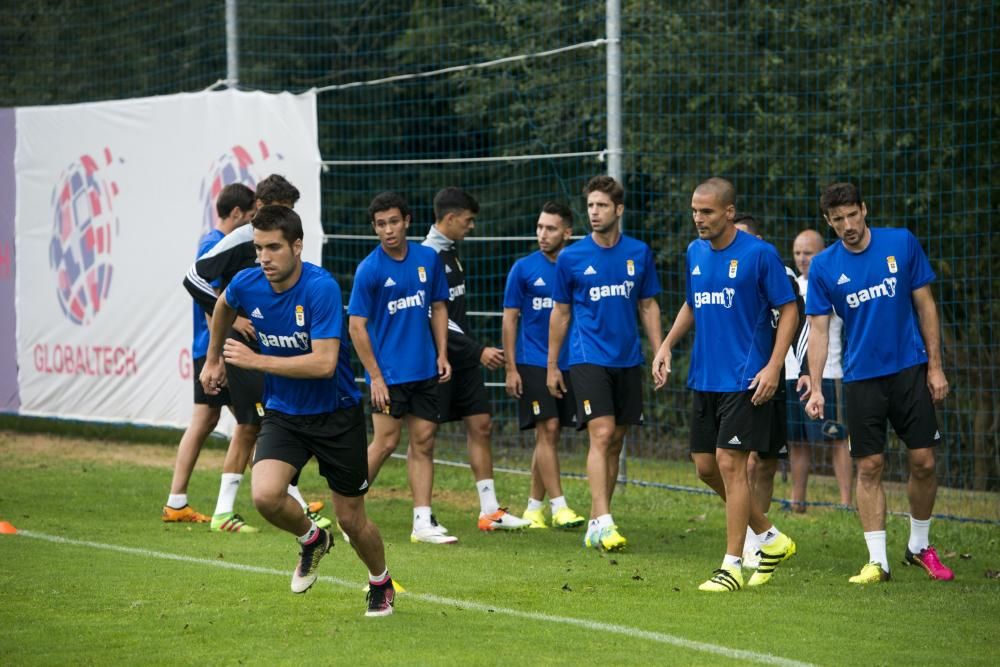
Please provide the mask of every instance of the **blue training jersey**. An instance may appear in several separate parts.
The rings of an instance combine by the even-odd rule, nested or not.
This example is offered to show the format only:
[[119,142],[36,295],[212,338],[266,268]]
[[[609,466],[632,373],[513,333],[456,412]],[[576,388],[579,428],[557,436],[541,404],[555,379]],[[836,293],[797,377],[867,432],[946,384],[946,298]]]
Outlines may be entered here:
[[232,308],[241,308],[250,315],[263,354],[284,357],[302,355],[312,352],[312,340],[340,338],[340,348],[336,370],[333,378],[303,379],[265,373],[265,408],[293,415],[312,415],[332,412],[359,404],[360,397],[350,364],[350,348],[339,285],[325,269],[303,261],[301,279],[290,289],[281,293],[275,292],[259,267],[245,269],[236,275],[226,289],[226,300]]
[[[347,314],[367,318],[366,327],[376,359],[387,385],[391,385],[426,380],[437,376],[437,353],[429,316],[431,304],[435,302],[447,302],[449,297],[448,284],[437,253],[431,248],[407,241],[407,255],[401,260],[392,259],[379,245],[357,266]],[[371,379],[366,370],[365,377],[370,384]]]
[[[552,295],[556,277],[556,264],[540,250],[516,261],[508,274],[502,307],[520,309],[520,328],[518,334],[515,361],[519,364],[547,367],[549,321],[553,305]],[[567,371],[569,356],[565,340],[558,359],[559,368]]]
[[774,246],[738,230],[735,238],[725,249],[714,250],[709,241],[698,239],[689,244],[686,255],[686,302],[693,310],[695,322],[695,338],[691,357],[688,386],[694,390],[708,392],[739,392],[748,390],[752,379],[764,368],[773,353],[775,338],[772,309],[796,300],[785,268]]
[[927,362],[927,353],[912,300],[912,292],[930,283],[936,277],[917,239],[907,229],[887,228],[870,228],[871,242],[861,253],[852,253],[839,241],[814,257],[810,266],[806,308],[807,315],[827,315],[833,310],[842,319],[846,338],[844,361],[844,381],[850,382],[893,374],[910,367]]
[[[193,302],[193,321],[192,358],[196,359],[206,356],[210,333],[206,321],[205,312],[198,302]],[[200,239],[196,260],[205,254],[225,236],[219,229],[213,229]],[[218,287],[220,281],[214,281],[211,286]]]
[[590,364],[618,368],[634,367],[643,364],[637,321],[638,300],[655,297],[661,290],[651,250],[645,243],[623,234],[615,246],[607,248],[597,245],[590,235],[563,250],[557,260],[553,298],[555,302],[572,305],[572,318],[566,341],[569,349],[569,365]]

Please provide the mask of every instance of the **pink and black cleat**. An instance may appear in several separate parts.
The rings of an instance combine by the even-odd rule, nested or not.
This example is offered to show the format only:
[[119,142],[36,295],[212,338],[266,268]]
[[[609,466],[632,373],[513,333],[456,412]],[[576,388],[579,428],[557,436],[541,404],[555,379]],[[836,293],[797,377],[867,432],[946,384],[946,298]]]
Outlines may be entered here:
[[914,555],[907,547],[904,562],[909,565],[919,565],[926,571],[931,579],[946,581],[954,580],[954,575],[953,571],[941,562],[936,551],[933,546],[929,546]]

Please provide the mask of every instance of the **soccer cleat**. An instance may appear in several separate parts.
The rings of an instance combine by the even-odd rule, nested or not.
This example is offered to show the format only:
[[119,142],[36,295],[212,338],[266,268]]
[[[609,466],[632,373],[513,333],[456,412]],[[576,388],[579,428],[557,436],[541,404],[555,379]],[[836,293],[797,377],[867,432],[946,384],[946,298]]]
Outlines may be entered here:
[[949,581],[954,579],[954,575],[953,571],[941,562],[933,546],[929,546],[915,554],[907,548],[905,554],[904,563],[908,565],[919,565],[927,572],[928,576],[932,579],[944,581]]
[[216,532],[230,532],[253,533],[258,533],[259,529],[255,527],[248,525],[239,513],[230,512],[226,513],[215,514],[211,520],[211,531]]
[[164,506],[161,513],[161,520],[164,522],[202,523],[211,522],[211,518],[196,511],[189,505],[186,505],[179,509],[175,509],[168,506]]
[[294,571],[291,583],[291,589],[293,593],[303,593],[309,590],[316,580],[318,566],[322,558],[333,547],[333,537],[326,529],[319,529],[319,534],[311,543],[301,545],[300,558]]
[[537,510],[525,510],[522,516],[522,519],[529,522],[528,528],[533,529],[544,529],[548,527],[545,521],[544,512],[541,508]]
[[699,590],[709,592],[734,592],[740,590],[743,586],[743,579],[740,567],[725,565],[714,571],[712,577],[698,586]]
[[562,507],[552,515],[552,523],[553,527],[566,529],[579,527],[588,521],[583,517],[577,514],[570,507]]
[[748,536],[745,543],[742,555],[742,559],[743,567],[749,569],[757,569],[760,565],[759,547],[755,539],[752,543]]
[[318,528],[322,528],[324,529],[329,528],[332,524],[332,520],[319,514],[317,510],[312,510],[310,505],[304,511],[305,515],[316,524]]
[[613,524],[608,526],[600,527],[595,526],[590,528],[585,536],[584,543],[587,548],[594,548],[606,551],[619,551],[625,548],[627,541],[625,537],[620,534],[616,525]]
[[457,537],[443,533],[438,527],[430,525],[419,528],[414,527],[409,540],[413,543],[418,543],[420,542],[432,544],[453,544],[458,542]]
[[530,522],[515,516],[507,512],[506,508],[499,508],[497,511],[490,514],[480,514],[478,522],[478,528],[482,531],[511,530],[519,530],[529,526]]
[[307,507],[309,512],[319,513],[325,506],[325,502],[321,500],[319,501],[315,501],[308,503]]
[[795,554],[797,550],[795,542],[783,533],[778,535],[774,542],[768,545],[761,545],[758,552],[759,560],[759,565],[747,583],[748,586],[756,586],[764,584],[770,580],[777,565]]
[[879,563],[871,562],[863,566],[859,574],[849,578],[849,583],[862,584],[870,584],[879,583],[891,580],[891,576],[889,572],[884,571]]
[[370,584],[367,595],[367,608],[365,616],[370,617],[379,617],[391,615],[394,609],[395,587],[391,578],[388,581],[380,585]]
[[438,522],[435,515],[432,513],[430,517],[430,522],[432,526],[438,529],[441,533],[445,534],[449,533],[448,529]]

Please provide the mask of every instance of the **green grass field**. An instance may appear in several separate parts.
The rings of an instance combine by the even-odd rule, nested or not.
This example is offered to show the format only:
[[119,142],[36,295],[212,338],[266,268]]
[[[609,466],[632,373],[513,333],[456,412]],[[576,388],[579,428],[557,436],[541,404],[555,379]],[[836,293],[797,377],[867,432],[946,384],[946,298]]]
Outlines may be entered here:
[[[475,529],[476,497],[468,470],[438,467],[435,512],[461,541],[455,546],[412,545],[408,539],[411,513],[403,461],[390,460],[369,496],[369,513],[381,527],[393,576],[407,588],[391,618],[370,619],[363,617],[365,571],[350,549],[339,542],[321,566],[321,579],[309,594],[295,597],[288,589],[298,550],[291,537],[265,525],[250,506],[248,488],[241,490],[237,508],[264,530],[258,535],[211,534],[206,526],[162,525],[158,513],[168,490],[173,447],[0,432],[0,518],[17,526],[19,535],[0,535],[0,664],[443,664],[899,664],[996,664],[995,634],[1000,613],[1000,580],[986,576],[1000,568],[1000,530],[995,526],[936,521],[931,536],[957,574],[955,583],[932,582],[920,571],[898,565],[908,531],[905,519],[892,517],[888,529],[894,581],[865,589],[846,583],[867,557],[855,515],[817,509],[805,515],[772,514],[778,526],[797,540],[800,554],[780,567],[771,585],[727,595],[701,594],[695,587],[719,564],[723,551],[724,512],[721,503],[707,496],[637,488],[619,489],[614,514],[631,547],[627,552],[606,556],[581,547],[581,532],[538,531],[516,534],[481,534]],[[214,507],[222,452],[205,450],[189,491],[193,505],[207,513]],[[528,480],[522,475],[499,474],[496,481],[502,497],[522,511]],[[311,466],[301,480],[307,499],[325,498],[323,482]],[[585,483],[567,479],[565,489],[574,507],[584,511],[588,500]]]

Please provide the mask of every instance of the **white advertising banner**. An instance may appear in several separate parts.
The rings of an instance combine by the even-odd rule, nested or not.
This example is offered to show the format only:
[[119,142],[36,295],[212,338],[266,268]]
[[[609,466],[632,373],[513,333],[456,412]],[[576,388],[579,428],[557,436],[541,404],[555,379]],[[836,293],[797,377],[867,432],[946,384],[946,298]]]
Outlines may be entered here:
[[199,239],[215,223],[214,200],[221,187],[239,181],[251,186],[274,172],[283,175],[302,192],[296,208],[305,226],[305,260],[321,262],[320,173],[315,95],[222,91],[86,104],[16,109],[16,287],[18,379],[22,414],[184,427],[192,411],[192,300],[180,283],[195,258]]

